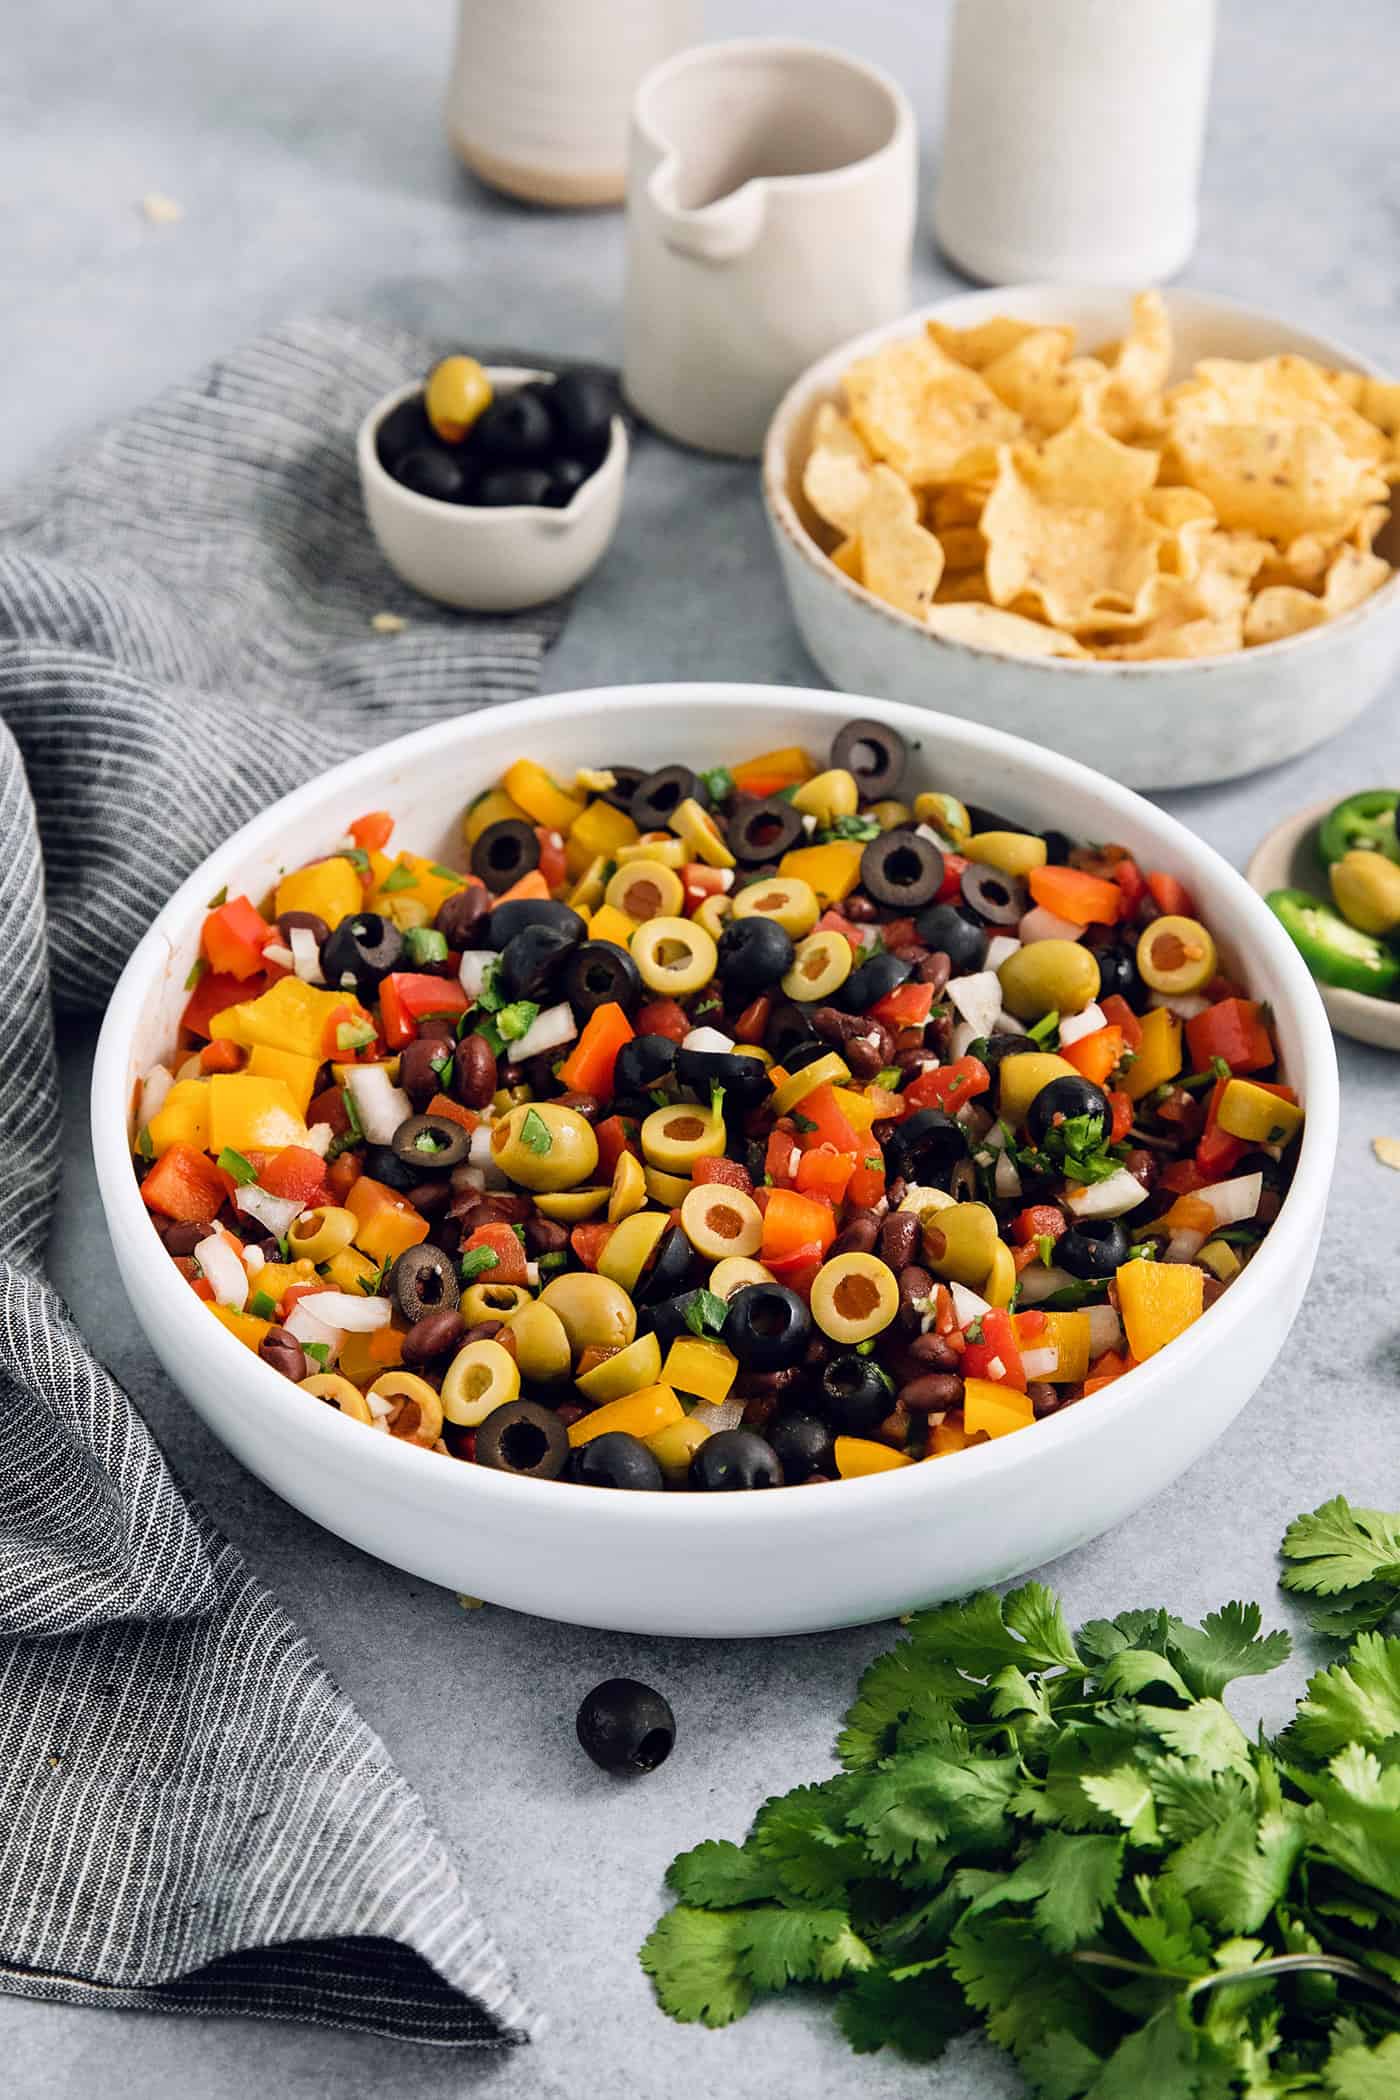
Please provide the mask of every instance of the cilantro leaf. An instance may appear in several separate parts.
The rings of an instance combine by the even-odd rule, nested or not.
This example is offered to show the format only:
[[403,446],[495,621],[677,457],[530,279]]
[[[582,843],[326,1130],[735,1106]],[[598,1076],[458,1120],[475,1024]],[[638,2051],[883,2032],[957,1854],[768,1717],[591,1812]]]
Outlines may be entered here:
[[1358,1743],[1348,1743],[1331,1761],[1325,1774],[1304,1776],[1302,1783],[1313,1798],[1306,1812],[1306,1833],[1310,1851],[1324,1856],[1357,1881],[1400,1902],[1400,1764],[1383,1767],[1377,1755]]
[[1386,2035],[1373,2047],[1368,2047],[1359,2029],[1343,2031],[1339,2023],[1333,2030],[1334,2038],[1343,2032],[1342,2046],[1335,2046],[1321,2069],[1326,2091],[1335,2100],[1393,2100],[1400,2087],[1400,2033]]
[[726,2026],[749,2010],[754,1989],[740,1962],[740,1931],[748,1914],[741,1910],[703,1910],[680,1904],[661,1918],[641,1949],[640,1961],[652,1981],[660,2007],[678,2021],[700,2021],[711,2027]]
[[1011,1757],[965,1760],[939,1747],[908,1751],[891,1767],[862,1779],[849,1811],[849,1821],[864,1834],[866,1848],[875,1861],[903,1865],[950,1841],[979,1849],[1006,1842],[1009,1834],[1007,1811],[1018,1777],[1018,1759]]
[[418,879],[410,868],[400,863],[390,870],[379,885],[382,894],[392,894],[411,888],[418,887]]
[[686,1301],[683,1315],[685,1324],[690,1333],[701,1339],[711,1338],[721,1333],[728,1315],[727,1301],[707,1288],[693,1290]]
[[540,1008],[537,1002],[523,999],[501,1007],[495,1015],[495,1024],[503,1043],[517,1042],[525,1037],[539,1015]]
[[552,1150],[553,1140],[549,1127],[534,1108],[528,1108],[522,1121],[519,1133],[521,1142],[535,1154],[542,1155]]
[[1196,1696],[1213,1699],[1236,1677],[1266,1674],[1288,1659],[1293,1647],[1288,1633],[1280,1629],[1261,1637],[1259,1633],[1262,1617],[1258,1604],[1233,1602],[1206,1616],[1197,1629],[1173,1620],[1169,1642],[1172,1657]]
[[819,1903],[841,1900],[851,1881],[869,1871],[862,1845],[847,1829],[846,1808],[852,1797],[851,1781],[844,1777],[800,1788],[765,1802],[755,1821],[752,1842],[760,1855],[780,1877],[789,1895]]
[[247,1186],[257,1182],[258,1171],[244,1155],[231,1146],[225,1146],[218,1155],[216,1163],[220,1169],[229,1175],[238,1186]]
[[[1353,1507],[1340,1495],[1311,1512],[1299,1515],[1287,1528],[1280,1551],[1289,1564],[1282,1577],[1284,1588],[1326,1596],[1367,1588],[1365,1605],[1379,1605],[1388,1589],[1392,1603],[1400,1603],[1400,1514]],[[1385,1585],[1383,1591],[1369,1588],[1373,1584]]]
[[970,1905],[964,1916],[969,1920],[1005,1903],[1034,1902],[1033,1917],[1048,1947],[1064,1953],[1096,1935],[1105,1909],[1113,1903],[1119,1880],[1124,1842],[1119,1836],[1053,1831],[1045,1834],[1012,1872],[996,1879],[994,1887]]
[[851,1987],[842,1993],[836,2008],[836,2020],[855,2053],[866,2054],[888,2045],[914,2061],[931,2062],[943,2053],[950,2041],[973,2024],[973,2016],[957,1984],[939,1962],[926,1962],[899,1969],[872,1968],[857,1977]]
[[734,780],[728,769],[721,765],[701,772],[698,777],[703,784],[712,803],[721,803],[729,798],[734,792]]
[[1048,1951],[1032,1927],[1019,1921],[989,1917],[960,1925],[949,1944],[947,1961],[971,2005],[985,2014],[985,2026],[992,2039],[1020,2056],[1055,2030],[1066,2030],[1086,2042],[1097,2028],[1087,1987]]
[[1228,1811],[1217,1824],[1190,1839],[1167,1858],[1166,1872],[1171,1882],[1186,1895],[1198,1915],[1227,1932],[1256,1932],[1284,1895],[1304,1842],[1303,1814],[1291,1803],[1286,1811],[1258,1814],[1252,1805],[1242,1803]]
[[819,1980],[833,1982],[847,1972],[869,1969],[875,1961],[869,1948],[850,1926],[845,1910],[763,1905],[740,1913],[736,1936],[740,1967],[758,1988],[781,1991],[790,1982]]
[[1311,1756],[1325,1758],[1351,1741],[1377,1748],[1391,1737],[1400,1737],[1400,1638],[1384,1638],[1368,1631],[1354,1641],[1345,1661],[1312,1677],[1289,1732],[1289,1742]]
[[249,1298],[247,1311],[255,1317],[271,1321],[276,1317],[277,1303],[266,1291],[255,1290]]
[[470,1283],[480,1275],[498,1266],[500,1257],[496,1250],[484,1244],[468,1250],[461,1258],[459,1274],[463,1283]]
[[498,989],[499,961],[498,957],[486,967],[475,1001],[475,1006],[490,1015],[498,1012],[506,1002]]
[[727,1840],[707,1840],[673,1860],[665,1875],[666,1883],[683,1903],[709,1909],[727,1909],[747,1902],[771,1900],[783,1894],[783,1885],[772,1865],[763,1859],[751,1844],[739,1846]]
[[1150,2093],[1152,2100],[1197,2100],[1202,2091],[1198,2044],[1189,2016],[1175,1999],[1152,2014],[1148,2021],[1120,2043],[1089,2090],[1090,2100],[1141,2100]]

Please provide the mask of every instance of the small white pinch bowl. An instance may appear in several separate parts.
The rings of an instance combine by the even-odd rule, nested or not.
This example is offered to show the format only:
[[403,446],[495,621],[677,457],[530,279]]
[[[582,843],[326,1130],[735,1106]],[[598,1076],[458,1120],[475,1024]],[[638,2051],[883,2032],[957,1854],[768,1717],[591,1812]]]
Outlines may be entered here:
[[[1400,575],[1344,617],[1302,635],[1228,655],[1131,663],[1020,657],[947,639],[869,594],[827,559],[838,537],[816,517],[802,496],[802,474],[818,407],[840,399],[840,377],[853,361],[888,342],[919,334],[930,317],[962,327],[1002,314],[1041,324],[1072,324],[1082,349],[1121,336],[1129,320],[1130,295],[1125,289],[1036,285],[1002,287],[945,299],[852,341],[814,365],[787,392],[770,425],[763,457],[763,498],[796,621],[809,653],[835,687],[874,693],[1008,730],[1146,790],[1221,782],[1294,757],[1341,731],[1372,702],[1400,656]],[[1217,296],[1166,288],[1174,350],[1172,382],[1185,377],[1202,356],[1250,359],[1291,351],[1325,364],[1375,372],[1375,364],[1344,345]],[[1377,550],[1397,560],[1394,521]]]
[[[608,451],[600,465],[562,509],[533,506],[486,507],[447,503],[407,489],[389,474],[377,455],[376,434],[386,415],[422,389],[415,381],[384,396],[366,413],[357,435],[357,459],[366,516],[382,555],[400,579],[427,597],[464,611],[513,612],[546,603],[574,589],[600,561],[612,541],[621,511],[629,447],[623,418],[614,415]],[[486,368],[497,397],[552,374],[528,368],[492,366]]]
[[[1157,1494],[1221,1435],[1254,1392],[1283,1346],[1314,1266],[1336,1146],[1339,1088],[1332,1036],[1312,979],[1282,928],[1241,875],[1167,813],[1079,765],[974,723],[827,692],[728,684],[674,684],[561,693],[452,720],[367,752],[285,796],[230,838],[179,888],[132,955],[109,1004],[92,1076],[92,1136],[99,1187],[121,1277],[138,1320],[165,1369],[212,1431],[268,1486],[333,1533],[415,1575],[514,1609],[585,1625],[653,1634],[725,1637],[791,1634],[879,1620],[916,1605],[1017,1576],[1103,1533]],[[910,742],[909,789],[948,787],[1017,821],[1125,843],[1143,864],[1176,873],[1197,897],[1231,971],[1273,1007],[1284,1069],[1307,1107],[1295,1177],[1276,1223],[1243,1274],[1197,1324],[1126,1379],[1035,1427],[957,1455],[825,1489],[729,1495],[619,1493],[515,1477],[398,1443],[309,1400],[215,1322],[173,1265],[141,1200],[129,1150],[135,1094],[142,1073],[170,1054],[209,897],[223,887],[261,897],[286,863],[329,851],[364,807],[387,808],[407,845],[460,865],[462,808],[523,752],[559,774],[622,756],[645,768],[683,758],[699,768],[791,743],[823,755],[844,721],[873,713]]]
[[[1328,896],[1327,875],[1315,846],[1319,824],[1343,797],[1335,795],[1283,820],[1260,842],[1247,866],[1246,877],[1261,896],[1278,888],[1300,887],[1325,900]],[[1383,998],[1319,982],[1316,987],[1335,1031],[1376,1047],[1400,1052],[1400,999]]]

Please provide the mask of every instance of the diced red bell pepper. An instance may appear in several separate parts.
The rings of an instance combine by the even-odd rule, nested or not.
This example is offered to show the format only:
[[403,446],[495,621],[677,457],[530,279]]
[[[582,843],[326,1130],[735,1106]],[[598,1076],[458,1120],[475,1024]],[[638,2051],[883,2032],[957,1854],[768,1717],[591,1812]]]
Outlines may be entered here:
[[1112,1116],[1109,1138],[1110,1145],[1120,1143],[1126,1136],[1134,1121],[1135,1107],[1132,1098],[1120,1089],[1113,1089],[1108,1095]]
[[262,950],[275,933],[245,895],[227,900],[210,912],[204,923],[201,935],[201,949],[213,972],[231,976],[243,984],[263,969]]
[[624,1151],[630,1151],[635,1156],[640,1156],[636,1123],[614,1114],[598,1124],[594,1129],[598,1147],[598,1173],[600,1181],[611,1182],[619,1158]]
[[142,1180],[139,1191],[148,1208],[168,1218],[187,1223],[210,1224],[235,1188],[234,1180],[203,1152],[181,1141],[170,1146]]
[[599,1006],[590,1014],[578,1039],[561,1065],[559,1075],[566,1088],[593,1096],[602,1102],[609,1099],[613,1091],[615,1062],[622,1047],[634,1039],[634,1031],[622,1007],[610,1001]]
[[790,1127],[778,1124],[769,1135],[766,1146],[764,1172],[769,1182],[778,1187],[790,1187],[793,1181],[799,1152],[797,1137]]
[[753,1046],[763,1044],[772,1010],[773,1002],[771,995],[764,993],[744,1008],[733,1025],[735,1041]]
[[271,980],[266,974],[253,979],[242,980],[228,973],[206,970],[195,984],[181,1016],[181,1027],[194,1036],[209,1038],[211,1017],[241,1001],[250,1001],[260,996]]
[[1104,1087],[1121,1060],[1125,1045],[1121,1030],[1113,1026],[1105,1026],[1062,1047],[1060,1054],[1093,1084]]
[[1052,1204],[1036,1204],[1029,1206],[1017,1215],[1011,1226],[1012,1236],[1020,1246],[1032,1245],[1039,1239],[1047,1237],[1057,1241],[1068,1228],[1067,1221],[1059,1208]]
[[1114,868],[1113,878],[1123,894],[1123,902],[1125,913],[1131,917],[1147,892],[1146,880],[1135,861],[1127,857]]
[[856,1155],[861,1149],[861,1140],[837,1103],[832,1085],[825,1082],[802,1099],[793,1112],[793,1119],[801,1133],[799,1141],[804,1151],[826,1145],[837,1151]]
[[320,1122],[328,1124],[336,1137],[349,1134],[350,1122],[342,1088],[332,1085],[314,1096],[307,1107],[306,1118],[308,1128]]
[[957,901],[961,894],[961,877],[969,863],[967,857],[956,853],[945,853],[943,857],[944,867],[943,879],[934,901],[941,902]]
[[1112,994],[1100,1000],[1099,1004],[1107,1024],[1117,1027],[1121,1031],[1125,1048],[1135,1052],[1140,1046],[1142,1039],[1142,1030],[1140,1020],[1120,994]]
[[765,1210],[761,1259],[770,1266],[813,1244],[822,1252],[837,1235],[832,1205],[790,1189],[775,1186],[770,1192]]
[[876,1149],[860,1155],[846,1188],[846,1200],[849,1205],[861,1208],[874,1208],[886,1195],[886,1180],[882,1154]]
[[910,980],[899,986],[876,1002],[870,1010],[871,1016],[887,1028],[896,1029],[911,1026],[922,1026],[927,1022],[934,998],[931,986]]
[[458,982],[427,973],[396,972],[384,977],[379,990],[380,1022],[385,1043],[391,1049],[400,1049],[417,1035],[419,1022],[428,1015],[444,1015],[455,1018],[468,1010],[469,1001]]
[[537,872],[551,891],[561,886],[566,879],[566,853],[563,835],[557,829],[537,824],[534,828],[540,851]]
[[849,921],[840,911],[829,907],[821,915],[814,930],[836,932],[845,937],[852,949],[854,957],[858,959],[863,956],[866,944],[865,929]]
[[502,1222],[493,1222],[477,1227],[462,1244],[461,1252],[464,1257],[479,1248],[486,1248],[496,1254],[497,1262],[474,1279],[486,1284],[526,1284],[526,1252],[513,1226]]
[[825,1144],[803,1152],[798,1164],[795,1180],[796,1188],[801,1192],[824,1195],[838,1205],[843,1199],[851,1177],[856,1168],[857,1156],[854,1152],[842,1152]]
[[1206,1185],[1207,1177],[1201,1172],[1194,1159],[1184,1159],[1171,1162],[1160,1171],[1156,1185],[1158,1189],[1174,1195],[1191,1194]]
[[347,828],[358,849],[368,853],[382,850],[388,843],[394,828],[394,818],[386,811],[381,810],[368,813],[353,820]]
[[300,1202],[305,1209],[330,1201],[330,1194],[325,1181],[326,1168],[324,1159],[308,1148],[291,1144],[276,1153],[260,1168],[258,1183],[268,1193],[276,1197]]
[[685,909],[687,913],[692,913],[709,897],[723,892],[725,871],[699,862],[684,864],[680,871]]
[[363,1172],[362,1160],[353,1152],[347,1151],[340,1154],[327,1168],[327,1183],[334,1203],[343,1205],[345,1198]]
[[588,1221],[575,1226],[570,1233],[571,1246],[575,1256],[584,1268],[596,1272],[601,1255],[616,1228],[604,1221]]
[[892,951],[918,941],[917,927],[913,917],[905,916],[887,922],[878,928],[879,936],[885,948]]
[[429,1101],[425,1113],[456,1123],[468,1133],[474,1132],[481,1122],[480,1114],[439,1091]]
[[683,1007],[674,999],[662,998],[645,1003],[636,1015],[635,1028],[638,1035],[661,1035],[680,1045],[691,1028],[691,1023]]
[[1154,902],[1162,914],[1198,918],[1197,906],[1191,893],[1179,879],[1168,873],[1159,870],[1146,873],[1146,886]]
[[951,1113],[986,1091],[990,1085],[990,1072],[979,1058],[966,1056],[951,1064],[926,1071],[909,1084],[898,1098],[902,1108],[909,1112],[932,1106]]
[[796,1248],[786,1256],[765,1256],[764,1261],[776,1280],[805,1298],[809,1296],[813,1281],[823,1264],[824,1250],[817,1242],[810,1242]]
[[994,1308],[978,1316],[964,1332],[965,1346],[960,1367],[964,1378],[975,1377],[1009,1385],[1025,1391],[1026,1377],[1010,1314],[1006,1310]]
[[692,1178],[694,1186],[720,1184],[747,1193],[752,1193],[753,1183],[747,1168],[740,1162],[724,1157],[701,1159],[695,1162]]
[[1258,1002],[1243,998],[1228,998],[1213,1005],[1186,1023],[1186,1035],[1193,1068],[1199,1071],[1206,1069],[1214,1057],[1220,1056],[1235,1075],[1264,1069],[1275,1061],[1275,1050]]

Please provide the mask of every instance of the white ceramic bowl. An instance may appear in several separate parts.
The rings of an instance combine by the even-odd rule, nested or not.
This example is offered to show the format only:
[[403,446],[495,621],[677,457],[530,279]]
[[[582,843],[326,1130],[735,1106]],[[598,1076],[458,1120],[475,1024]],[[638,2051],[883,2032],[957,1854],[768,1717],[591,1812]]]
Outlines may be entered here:
[[[1284,932],[1240,875],[1165,813],[1079,766],[975,724],[826,693],[759,686],[637,686],[551,696],[436,726],[349,761],[271,806],[208,859],[177,892],[136,950],[112,996],[94,1067],[91,1125],[99,1186],[122,1277],[136,1315],[166,1369],[213,1431],[267,1484],[328,1529],[419,1576],[508,1606],[581,1624],[654,1633],[736,1637],[805,1631],[881,1619],[911,1605],[1017,1575],[1101,1533],[1158,1492],[1217,1438],[1254,1391],[1281,1347],[1314,1263],[1335,1147],[1339,1095],[1331,1033],[1311,979]],[[713,763],[793,742],[823,753],[845,719],[874,712],[911,739],[913,780],[943,785],[1019,819],[1120,842],[1189,883],[1231,964],[1274,1009],[1283,1059],[1309,1110],[1295,1182],[1270,1235],[1239,1281],[1200,1322],[1127,1380],[1032,1429],[941,1461],[814,1491],[725,1496],[623,1494],[505,1476],[387,1440],[306,1399],[215,1323],[172,1266],[139,1197],[127,1146],[138,1075],[170,1052],[208,898],[224,885],[259,897],[284,863],[327,850],[365,806],[388,808],[418,849],[459,862],[462,806],[522,751],[566,775],[580,762]]]
[[[1333,794],[1324,801],[1286,818],[1262,840],[1248,863],[1245,876],[1261,896],[1279,888],[1300,887],[1325,900],[1329,894],[1326,873],[1316,847],[1317,827],[1343,797]],[[1381,998],[1341,987],[1318,983],[1318,991],[1335,1031],[1376,1047],[1400,1052],[1400,999]]]
[[[595,567],[610,545],[620,516],[629,447],[623,418],[614,416],[608,452],[599,466],[562,509],[528,506],[487,507],[451,504],[421,495],[392,479],[378,458],[375,439],[381,422],[395,408],[422,389],[415,381],[385,396],[365,415],[357,436],[357,459],[366,514],[382,555],[399,577],[423,595],[459,609],[488,612],[522,610],[570,592]],[[498,396],[551,374],[534,369],[491,366],[486,369]]]
[[[824,552],[836,539],[804,503],[800,481],[819,404],[839,399],[840,376],[855,359],[883,343],[919,333],[929,315],[962,327],[1001,313],[1040,323],[1072,323],[1087,346],[1120,336],[1128,320],[1130,295],[1122,289],[1019,285],[946,299],[850,343],[813,366],[786,394],[770,426],[763,459],[764,500],[795,617],[808,651],[834,684],[991,724],[1093,765],[1136,787],[1168,789],[1225,780],[1297,755],[1342,730],[1371,702],[1400,654],[1400,577],[1394,577],[1350,615],[1300,636],[1227,656],[1130,664],[1016,657],[952,642],[870,595],[835,567]],[[1176,380],[1206,355],[1253,359],[1291,349],[1331,366],[1376,369],[1347,347],[1215,296],[1168,288]]]

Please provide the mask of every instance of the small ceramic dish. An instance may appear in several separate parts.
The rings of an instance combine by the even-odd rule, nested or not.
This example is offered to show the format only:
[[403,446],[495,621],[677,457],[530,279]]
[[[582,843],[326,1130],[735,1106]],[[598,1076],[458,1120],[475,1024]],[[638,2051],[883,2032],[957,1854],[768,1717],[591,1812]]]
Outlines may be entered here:
[[[547,602],[574,589],[597,564],[612,541],[620,515],[629,447],[623,418],[613,417],[610,444],[602,461],[565,507],[460,505],[426,497],[393,480],[378,457],[375,438],[386,415],[422,389],[417,380],[381,398],[364,417],[357,436],[357,457],[366,515],[381,553],[398,577],[425,596],[463,610],[493,612],[520,610]],[[491,366],[486,369],[497,396],[553,374],[527,368]]]
[[[1263,839],[1247,865],[1246,877],[1261,896],[1279,888],[1298,887],[1325,899],[1328,895],[1327,875],[1316,846],[1318,826],[1342,797],[1335,795],[1287,818]],[[1335,1031],[1375,1046],[1400,1052],[1400,1002],[1318,982],[1317,988]]]
[[[834,685],[974,720],[1030,739],[1140,789],[1171,789],[1223,781],[1299,755],[1343,729],[1371,703],[1400,656],[1400,574],[1353,611],[1308,633],[1227,655],[1130,663],[1019,657],[950,640],[864,591],[828,559],[836,537],[806,505],[800,484],[819,405],[839,399],[841,376],[852,362],[890,341],[916,336],[930,317],[964,328],[1003,314],[1040,325],[1072,324],[1082,345],[1121,336],[1129,317],[1130,294],[1121,288],[1005,286],[944,300],[848,343],[810,368],[788,391],[770,425],[763,458],[763,498],[797,624],[810,653]],[[1372,363],[1344,346],[1223,298],[1171,288],[1164,292],[1173,338],[1172,382],[1207,356],[1252,360],[1291,350],[1328,366],[1374,371]],[[1394,520],[1376,550],[1395,562],[1400,529]]]

